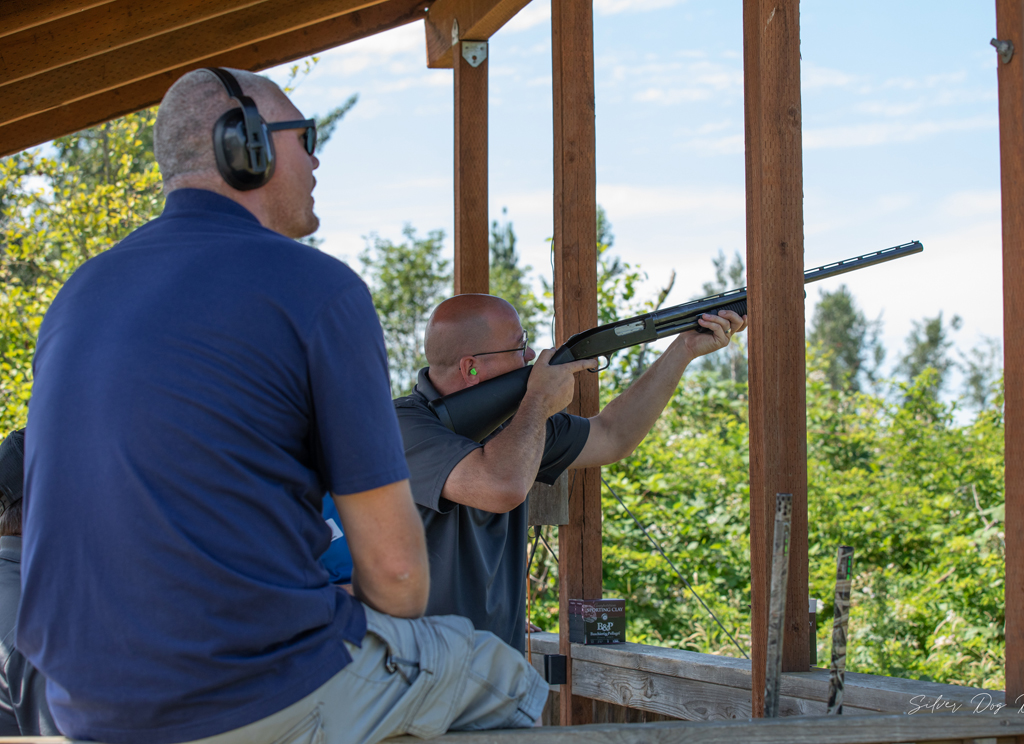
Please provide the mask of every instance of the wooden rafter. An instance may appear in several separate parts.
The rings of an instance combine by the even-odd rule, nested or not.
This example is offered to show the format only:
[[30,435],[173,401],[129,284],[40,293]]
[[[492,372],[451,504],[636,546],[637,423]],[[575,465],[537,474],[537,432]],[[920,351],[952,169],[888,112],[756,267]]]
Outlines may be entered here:
[[0,5],[0,37],[15,33],[51,22],[97,7],[110,3],[114,0],[4,0]]
[[193,69],[208,66],[224,66],[257,71],[288,62],[393,28],[423,19],[429,0],[390,0],[383,4],[359,10],[313,25],[223,52],[210,55],[115,88],[0,126],[0,156],[8,155],[116,117],[155,105],[178,77]]
[[376,4],[382,0],[307,0],[299,4],[291,0],[269,0],[263,3],[213,18],[199,25],[186,27],[118,49],[110,53],[80,61],[0,88],[0,96],[4,101],[2,115],[4,122],[13,122],[58,106],[64,105],[205,59],[214,54],[227,52],[293,31]]
[[261,3],[267,0],[222,0],[215,4],[186,0],[154,3],[150,0],[120,0],[6,36],[0,48],[0,86],[5,85],[104,54]]
[[528,4],[529,0],[436,0],[428,13],[425,27],[427,47],[427,63],[429,68],[453,68],[453,22],[457,20],[459,28],[459,40],[486,41],[524,7]]

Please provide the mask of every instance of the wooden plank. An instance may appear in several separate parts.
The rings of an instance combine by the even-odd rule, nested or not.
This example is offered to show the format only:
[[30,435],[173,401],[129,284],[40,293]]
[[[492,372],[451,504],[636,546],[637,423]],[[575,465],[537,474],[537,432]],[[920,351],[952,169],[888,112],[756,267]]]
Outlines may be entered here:
[[351,13],[319,24],[220,54],[214,55],[123,87],[97,95],[0,127],[0,156],[5,156],[128,113],[140,110],[157,104],[174,81],[187,72],[200,67],[220,66],[257,71],[295,60],[396,27],[421,20],[429,0],[388,0],[387,3]]
[[[554,299],[557,344],[563,343],[570,335],[597,325],[596,183],[594,85],[593,14],[591,0],[553,0],[552,5],[552,48],[554,184]],[[588,468],[570,473],[569,504],[569,523],[559,529],[560,623],[561,652],[569,657],[568,600],[600,598],[602,594],[600,468]],[[568,411],[586,417],[598,414],[598,375],[583,373],[577,376],[575,397]],[[589,723],[593,707],[573,695],[561,695],[562,725]],[[569,678],[571,690],[572,662],[570,657]]]
[[[572,644],[573,659],[636,672],[640,679],[646,674],[672,677],[712,685],[731,687],[747,691],[752,688],[749,660],[632,643],[588,646]],[[844,707],[852,706],[864,711],[883,713],[905,713],[916,709],[918,714],[941,712],[992,712],[1006,701],[1002,692],[913,680],[847,672],[845,676]],[[828,700],[829,672],[825,668],[801,673],[782,673],[781,692],[785,696],[817,702],[822,713]],[[549,633],[537,633],[530,636],[536,667],[540,654],[555,652],[557,635]]]
[[1014,700],[1024,694],[1024,339],[1018,331],[1024,318],[1024,2],[1020,0],[996,0],[997,39],[1012,40],[1016,51],[1010,63],[1004,63],[994,54],[998,68],[1000,152],[1002,204],[1005,421],[1005,543],[1006,547],[1005,592],[1006,642],[1005,659],[1006,691],[1009,699]]
[[146,0],[118,0],[113,2],[7,36],[0,48],[0,85],[4,85],[151,38],[247,7],[260,4],[266,0],[222,0],[212,3],[201,0],[167,0],[157,3]]
[[[748,689],[719,685],[671,676],[618,668],[574,658],[573,694],[691,721],[712,720],[747,719],[751,718],[751,697]],[[780,694],[777,716],[824,715],[825,703]],[[852,715],[873,715],[874,711],[846,705],[846,713]]]
[[[868,744],[924,742],[948,742],[1024,735],[1024,715],[981,716],[961,715],[913,716],[901,715],[856,717],[856,725],[839,717],[795,717],[756,721],[666,722],[635,724],[598,724],[570,727],[544,727],[473,732],[449,733],[431,740],[436,744],[739,744]],[[411,737],[399,737],[392,740],[396,744],[413,744],[422,740]]]
[[532,526],[551,525],[563,525],[568,523],[568,486],[569,476],[567,472],[563,472],[552,486],[535,481],[528,494],[528,525]]
[[777,494],[775,520],[773,528],[773,543],[766,659],[766,672],[764,701],[764,717],[775,717],[779,716],[780,688],[782,665],[789,558],[790,529],[792,512],[792,494]]
[[437,0],[430,8],[425,25],[428,68],[452,68],[454,59],[453,48],[453,24],[457,19],[459,30],[459,40],[487,40],[524,7],[528,4],[529,0]]
[[114,0],[3,0],[0,4],[0,38],[26,29],[64,18],[111,2]]
[[[460,47],[469,45],[470,56],[460,53],[456,61],[454,75],[455,158],[454,287],[454,294],[489,293],[488,157],[488,63],[485,41],[482,54],[472,52],[479,49],[479,44],[474,42],[460,42]],[[478,60],[475,67],[471,61],[474,57]]]
[[752,660],[757,671],[752,692],[754,716],[763,714],[763,684],[760,680],[766,659],[766,638],[774,494],[782,492],[794,495],[783,664],[784,672],[809,669],[809,645],[807,620],[807,518],[803,261],[802,171],[799,56],[799,0],[744,0],[745,129],[747,185],[747,245],[749,329],[750,484],[751,502]]
[[0,114],[3,122],[8,123],[172,70],[211,56],[249,45],[377,4],[384,0],[307,0],[298,4],[290,0],[268,0],[261,4],[211,19],[201,25],[171,32],[17,82],[0,87],[0,95],[5,102]]

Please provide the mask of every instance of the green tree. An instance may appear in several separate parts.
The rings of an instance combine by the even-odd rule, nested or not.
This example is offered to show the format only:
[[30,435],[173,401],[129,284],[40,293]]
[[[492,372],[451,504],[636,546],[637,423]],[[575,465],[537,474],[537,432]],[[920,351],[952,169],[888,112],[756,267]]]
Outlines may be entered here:
[[984,410],[999,392],[1002,376],[1002,353],[1000,341],[996,338],[982,337],[981,342],[966,354],[960,353],[961,360],[958,365],[964,374],[963,396],[968,407],[977,410]]
[[[496,220],[492,222],[490,240],[490,267],[489,272],[490,294],[503,298],[513,305],[519,315],[524,329],[528,333],[532,344],[538,341],[538,326],[543,320],[546,307],[536,296],[530,287],[529,274],[532,270],[531,266],[519,266],[519,254],[516,249],[516,237],[511,220],[500,223]],[[503,209],[503,217],[507,215],[507,209]]]
[[881,321],[868,322],[845,284],[833,292],[821,291],[814,312],[808,341],[813,354],[824,355],[822,365],[830,383],[835,388],[860,389],[860,379],[863,375],[871,382],[877,377],[877,369],[886,355],[879,341]]
[[0,159],[0,192],[3,196],[3,210],[0,219],[0,415],[0,432],[24,426],[32,380],[31,364],[41,320],[60,287],[83,262],[114,245],[127,234],[160,213],[164,207],[160,176],[151,153],[152,129],[156,111],[152,109],[108,122],[104,125],[58,139],[54,143],[55,157],[44,155],[39,149]]
[[404,241],[399,244],[372,234],[367,240],[368,246],[359,256],[383,329],[390,367],[392,393],[395,397],[409,393],[415,384],[418,370],[427,364],[423,350],[423,334],[430,314],[436,304],[452,292],[452,277],[449,260],[442,258],[444,234],[441,230],[430,231],[425,238],[418,237],[412,225],[406,225],[403,231]]
[[937,395],[944,386],[948,372],[954,364],[947,354],[953,343],[948,337],[949,330],[958,331],[962,322],[958,315],[953,315],[948,327],[944,324],[942,311],[935,317],[913,322],[913,328],[907,339],[907,351],[901,358],[896,371],[910,381],[915,381],[926,369],[934,369],[938,373],[930,378],[933,395]]

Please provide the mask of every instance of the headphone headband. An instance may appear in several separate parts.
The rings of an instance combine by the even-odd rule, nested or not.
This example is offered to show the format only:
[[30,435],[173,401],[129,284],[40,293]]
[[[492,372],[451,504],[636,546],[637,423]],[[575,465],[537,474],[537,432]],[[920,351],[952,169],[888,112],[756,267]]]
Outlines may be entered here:
[[274,168],[274,151],[271,137],[253,99],[244,94],[235,76],[223,68],[203,68],[217,77],[224,86],[229,96],[239,104],[239,108],[226,111],[215,124],[213,134],[215,153],[219,171],[229,185],[240,190],[251,190],[264,185],[272,176]]

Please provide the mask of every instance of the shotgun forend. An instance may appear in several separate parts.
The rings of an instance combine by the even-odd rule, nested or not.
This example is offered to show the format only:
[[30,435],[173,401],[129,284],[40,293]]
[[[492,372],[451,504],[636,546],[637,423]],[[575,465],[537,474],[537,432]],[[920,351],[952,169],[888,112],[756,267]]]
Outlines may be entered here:
[[[696,322],[704,314],[716,314],[724,310],[731,310],[742,316],[747,313],[747,291],[744,287],[594,328],[574,335],[556,350],[549,363],[558,364],[574,360],[607,357],[617,351],[691,330],[709,332]],[[528,366],[432,401],[429,406],[448,429],[476,441],[481,441],[513,416],[526,392],[532,366]],[[920,252],[924,249],[920,242],[914,241],[900,245],[805,271],[804,284],[817,281]]]

